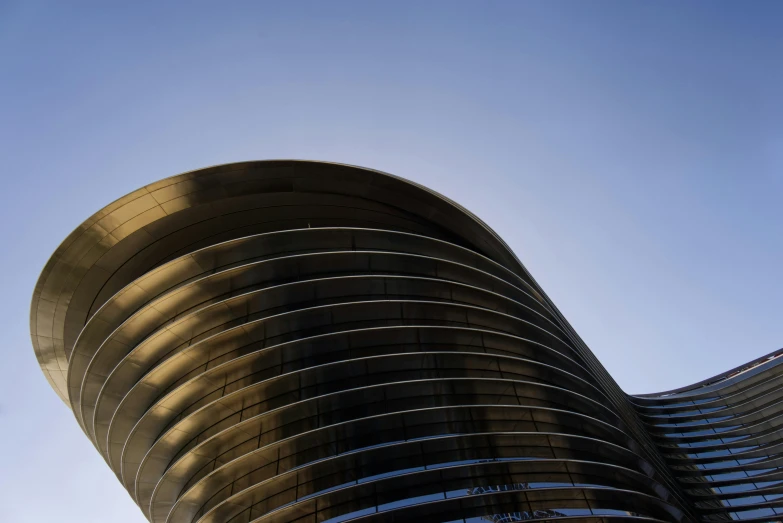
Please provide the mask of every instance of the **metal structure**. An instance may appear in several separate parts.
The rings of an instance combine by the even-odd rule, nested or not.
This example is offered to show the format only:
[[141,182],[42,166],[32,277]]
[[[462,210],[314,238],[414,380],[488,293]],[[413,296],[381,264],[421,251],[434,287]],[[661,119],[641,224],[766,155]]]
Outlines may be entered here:
[[[742,517],[744,505],[767,511],[753,521],[770,521],[777,512],[773,483],[755,484],[759,494],[735,496],[729,486],[749,483],[720,476],[726,469],[757,469],[756,462],[737,460],[737,467],[681,447],[702,443],[746,456],[772,456],[783,442],[775,433],[775,363],[765,363],[741,375],[663,395],[629,397],[624,394],[503,241],[486,225],[459,205],[417,184],[380,172],[346,165],[298,161],[266,161],[224,165],[182,174],[144,187],[112,203],[88,219],[64,241],[46,265],[34,291],[31,314],[32,342],[45,376],[148,519],[155,523],[245,523],[375,521],[688,521]],[[753,439],[761,448],[702,434],[702,426],[714,431],[742,423],[725,433]],[[705,408],[722,408],[732,421]],[[758,467],[777,469],[772,457]],[[676,416],[677,434],[666,434]],[[765,471],[762,477],[771,482],[776,472]]]
[[783,517],[783,400],[783,350],[779,350],[740,367],[694,385],[663,393],[631,397],[662,453],[703,519],[707,521],[743,520],[764,521],[780,521]]

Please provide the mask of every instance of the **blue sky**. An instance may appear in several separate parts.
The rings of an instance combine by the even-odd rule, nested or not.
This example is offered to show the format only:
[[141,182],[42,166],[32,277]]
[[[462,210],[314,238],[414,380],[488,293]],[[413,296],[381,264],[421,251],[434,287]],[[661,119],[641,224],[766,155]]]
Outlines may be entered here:
[[0,389],[0,521],[140,522],[145,521],[49,386],[37,366],[29,340],[28,307],[38,273],[61,240],[95,210],[141,185],[187,170],[232,161],[274,158],[320,159],[367,166],[418,181],[463,204],[491,225],[510,245],[627,392],[650,392],[680,386],[712,375],[783,346],[783,60],[783,4],[776,2],[455,2],[126,2],[0,2],[0,142],[3,299],[0,308],[4,337]]

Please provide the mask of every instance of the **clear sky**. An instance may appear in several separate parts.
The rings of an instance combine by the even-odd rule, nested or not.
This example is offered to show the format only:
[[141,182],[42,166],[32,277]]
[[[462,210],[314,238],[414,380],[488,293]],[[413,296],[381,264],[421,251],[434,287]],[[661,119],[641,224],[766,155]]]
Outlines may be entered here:
[[42,376],[29,342],[28,307],[38,273],[62,239],[85,218],[114,199],[157,179],[208,165],[252,159],[287,158],[318,159],[367,166],[415,180],[463,204],[491,225],[508,243],[627,392],[654,392],[702,379],[783,347],[783,3],[694,1],[446,2],[123,2],[37,2],[0,0],[0,197],[3,355],[0,377],[0,516],[1,522],[138,523],[145,521]]

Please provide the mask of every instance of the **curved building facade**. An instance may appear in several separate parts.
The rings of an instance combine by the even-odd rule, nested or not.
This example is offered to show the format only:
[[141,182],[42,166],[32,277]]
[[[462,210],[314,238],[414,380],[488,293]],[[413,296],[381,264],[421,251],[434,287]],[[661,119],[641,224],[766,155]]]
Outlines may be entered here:
[[633,402],[673,472],[705,521],[749,520],[766,521],[780,521],[783,517],[783,407],[783,350],[779,350],[721,375],[687,387],[663,393],[631,397]]
[[[47,379],[151,523],[227,523],[431,521],[685,521],[734,519],[775,520],[775,455],[783,445],[777,431],[775,358],[748,371],[666,394],[629,397],[622,392],[504,242],[480,220],[455,203],[417,184],[377,171],[337,164],[297,161],[268,161],[221,165],[168,178],[127,195],[90,217],[61,244],[45,267],[35,289],[31,312],[32,344]],[[744,479],[725,476],[742,470]]]

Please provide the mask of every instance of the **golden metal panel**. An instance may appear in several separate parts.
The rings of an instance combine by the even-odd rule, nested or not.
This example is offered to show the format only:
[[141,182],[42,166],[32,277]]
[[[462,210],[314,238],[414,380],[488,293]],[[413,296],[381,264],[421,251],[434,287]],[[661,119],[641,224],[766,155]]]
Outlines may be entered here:
[[[715,518],[783,515],[783,499],[773,481],[783,475],[779,427],[783,402],[779,353],[703,383],[657,395],[629,397],[623,393],[505,243],[485,224],[461,206],[415,183],[377,171],[338,164],[279,160],[216,166],[171,177],[128,194],[95,213],[66,238],[47,263],[34,290],[30,320],[33,347],[44,375],[152,523],[266,522],[355,518],[359,521],[484,519],[499,521],[569,517],[595,521],[695,521],[698,515]],[[754,494],[744,487],[749,481],[768,482]]]

